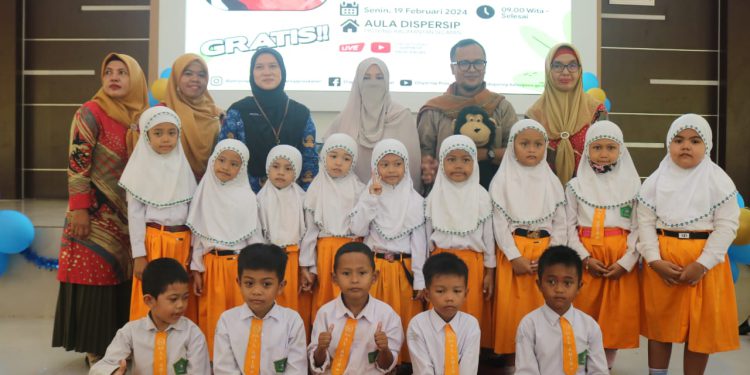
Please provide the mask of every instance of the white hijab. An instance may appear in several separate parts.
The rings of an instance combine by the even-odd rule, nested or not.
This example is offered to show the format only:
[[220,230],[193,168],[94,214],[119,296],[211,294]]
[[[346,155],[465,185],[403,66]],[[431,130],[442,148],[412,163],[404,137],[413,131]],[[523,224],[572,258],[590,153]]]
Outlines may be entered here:
[[712,131],[707,121],[701,116],[694,114],[685,114],[676,119],[669,128],[666,143],[667,150],[675,137],[682,131],[686,129],[693,129],[699,134],[706,146],[705,157],[697,166],[691,169],[683,169],[673,162],[668,152],[656,171],[645,180],[637,199],[653,210],[660,221],[669,227],[680,227],[703,219],[713,214],[714,210],[724,203],[734,198],[737,191],[733,182],[725,172],[709,158],[712,147]]
[[[128,192],[136,199],[146,205],[160,208],[169,207],[188,202],[192,199],[196,186],[196,182],[179,140],[179,133],[181,129],[180,119],[174,111],[164,106],[157,106],[145,110],[139,119],[140,139],[128,161],[119,181],[119,185]],[[148,132],[151,128],[162,123],[174,124],[178,130],[178,140],[175,148],[166,154],[159,154],[152,147],[149,141]]]
[[[321,151],[319,161],[319,173],[312,181],[305,196],[304,209],[312,212],[314,220],[317,226],[334,236],[341,237],[351,236],[347,219],[355,205],[363,189],[364,185],[352,171],[357,161],[357,144],[351,136],[341,133],[337,133],[329,136],[326,140]],[[344,177],[333,178],[326,171],[326,160],[328,152],[339,148],[344,150],[352,156],[353,162],[349,171]]]
[[[217,144],[208,162],[208,171],[201,180],[196,191],[195,196],[190,206],[190,210],[186,224],[190,227],[194,234],[205,240],[223,245],[232,246],[254,235],[257,229],[257,206],[256,197],[250,186],[247,171],[249,152],[244,143],[234,139],[224,139]],[[226,150],[233,151],[240,155],[242,162],[238,175],[232,180],[225,182],[221,182],[214,172],[214,165],[219,155]]]
[[[425,218],[431,221],[433,228],[441,232],[458,235],[466,235],[474,231],[485,221],[491,217],[492,211],[492,206],[489,194],[479,183],[479,168],[477,160],[477,152],[475,144],[471,139],[463,135],[451,135],[443,140],[440,147],[439,167],[435,182],[425,204]],[[459,183],[454,182],[445,175],[444,166],[444,159],[452,150],[462,150],[467,152],[472,156],[474,167],[471,175],[466,181]]]
[[294,180],[290,185],[282,189],[275,187],[269,178],[258,193],[259,217],[263,227],[264,235],[271,243],[282,247],[299,244],[305,232],[303,205],[305,191],[295,182],[301,173],[302,159],[301,153],[294,147],[287,145],[278,145],[271,149],[266,160],[266,172],[269,176],[271,165],[278,159],[285,159],[291,164],[294,170]]
[[[577,170],[577,176],[567,184],[572,190],[578,201],[591,207],[610,209],[632,204],[636,197],[640,188],[640,178],[627,148],[624,143],[623,133],[615,123],[608,121],[600,121],[593,124],[587,131],[583,155]],[[601,139],[607,139],[617,142],[620,148],[619,159],[609,172],[601,174],[597,174],[590,165],[589,144]]]
[[[511,129],[507,148],[501,164],[490,185],[490,193],[494,205],[506,218],[510,223],[528,225],[544,222],[554,215],[556,210],[566,202],[564,191],[558,177],[554,174],[546,160],[546,156],[548,140],[544,127],[537,121],[530,119],[524,119],[515,123]],[[529,167],[519,163],[515,154],[514,145],[515,137],[521,132],[528,129],[532,129],[541,133],[545,140],[545,155],[537,165]]]
[[[404,159],[405,172],[403,177],[395,187],[382,182],[383,191],[378,200],[377,214],[373,222],[376,229],[385,240],[394,240],[410,234],[415,229],[424,224],[424,199],[413,189],[413,182],[409,170],[409,155],[405,145],[396,139],[383,139],[374,146],[371,166],[372,170],[378,176],[377,164],[385,155],[394,154]],[[372,179],[368,182],[366,190],[371,186]],[[362,194],[370,194],[366,191]]]

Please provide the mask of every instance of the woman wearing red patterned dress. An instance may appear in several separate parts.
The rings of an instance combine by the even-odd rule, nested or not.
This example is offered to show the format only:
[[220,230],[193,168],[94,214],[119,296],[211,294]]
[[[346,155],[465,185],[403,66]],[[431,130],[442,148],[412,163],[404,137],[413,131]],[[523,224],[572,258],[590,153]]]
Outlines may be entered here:
[[103,61],[101,74],[102,86],[92,99],[81,106],[73,117],[70,135],[68,180],[69,208],[63,233],[59,261],[58,279],[60,284],[53,335],[53,346],[87,353],[87,362],[94,362],[101,357],[118,329],[128,321],[132,266],[127,221],[125,191],[117,185],[137,137],[137,132],[133,126],[148,103],[145,77],[139,65],[132,57],[122,54],[111,53]]
[[573,177],[582,154],[584,146],[586,133],[590,125],[596,121],[606,119],[606,111],[604,105],[583,91],[581,59],[578,51],[570,44],[562,43],[553,47],[547,56],[545,69],[546,73],[545,89],[541,96],[526,112],[526,116],[539,122],[543,125],[549,136],[548,162],[564,186]]

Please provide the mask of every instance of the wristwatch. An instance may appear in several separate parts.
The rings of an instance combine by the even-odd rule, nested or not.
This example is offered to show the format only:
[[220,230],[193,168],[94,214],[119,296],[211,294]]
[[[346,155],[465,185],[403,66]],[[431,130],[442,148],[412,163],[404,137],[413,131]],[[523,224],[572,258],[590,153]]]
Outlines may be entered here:
[[496,155],[493,149],[491,148],[489,148],[487,154],[489,159],[494,160],[496,156]]

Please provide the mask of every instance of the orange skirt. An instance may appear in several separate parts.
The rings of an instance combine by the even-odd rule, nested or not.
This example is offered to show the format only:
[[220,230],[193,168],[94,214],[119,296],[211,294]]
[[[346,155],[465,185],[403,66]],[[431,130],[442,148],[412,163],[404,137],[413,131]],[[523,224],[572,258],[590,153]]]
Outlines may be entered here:
[[[574,302],[575,307],[593,317],[598,323],[602,331],[604,348],[613,349],[638,348],[639,343],[640,315],[639,317],[640,291],[639,279],[637,268],[633,270],[623,275],[617,280],[593,277],[590,273],[584,271],[582,280],[583,286]],[[604,237],[604,246],[591,245],[591,238],[580,237],[581,242],[589,252],[591,257],[600,261],[607,267],[615,263],[627,252],[627,233]]]
[[[149,262],[155,259],[168,257],[175,259],[186,267],[186,271],[189,273],[188,267],[189,263],[191,240],[191,231],[175,232],[170,232],[150,227],[146,227],[145,245],[147,254],[145,259]],[[149,309],[144,303],[142,291],[142,284],[140,279],[133,277],[131,297],[130,318],[131,321],[147,316]],[[188,285],[190,290],[187,308],[186,307],[184,316],[197,324],[198,312],[197,296],[192,292],[192,282]]]
[[462,260],[467,266],[469,274],[467,282],[468,286],[467,297],[460,310],[475,317],[479,322],[482,335],[481,347],[491,347],[492,333],[492,323],[490,318],[492,315],[492,302],[484,300],[483,287],[484,269],[483,254],[470,249],[447,249],[436,247],[432,254],[447,253],[452,253]]
[[204,256],[205,271],[203,275],[203,291],[199,299],[199,325],[205,336],[208,346],[209,355],[212,359],[215,329],[221,314],[228,309],[244,304],[237,279],[237,255],[221,256],[208,252]]
[[285,271],[285,276],[286,284],[275,301],[280,305],[289,308],[298,312],[302,319],[305,326],[307,337],[309,338],[311,326],[311,320],[310,316],[312,299],[312,293],[305,293],[300,291],[299,274],[299,247],[295,245],[285,247],[288,257],[288,259]]
[[[739,344],[737,310],[734,286],[728,261],[726,257],[724,261],[708,271],[695,286],[684,285],[668,286],[658,274],[649,267],[644,267],[642,274],[642,315],[641,334],[650,339],[661,342],[687,342],[688,350],[699,353],[712,353],[739,349]],[[661,258],[683,267],[697,260],[704,248],[706,240],[688,239],[681,239],[659,235],[659,245]]]
[[[390,305],[401,318],[402,325],[404,330],[404,335],[406,335],[406,330],[411,319],[420,312],[424,311],[424,307],[421,301],[417,301],[413,299],[413,287],[409,282],[407,278],[401,261],[389,261],[384,259],[376,258],[375,261],[376,269],[379,273],[378,278],[371,287],[370,292],[374,297]],[[410,362],[406,340],[404,340],[400,355],[400,362]],[[411,271],[411,259],[403,259],[404,266]]]
[[[523,317],[544,304],[544,299],[536,284],[537,275],[524,275],[518,276],[514,274],[511,263],[498,248],[495,292],[494,343],[494,353],[505,354],[515,353],[515,339],[518,326]],[[549,247],[550,237],[535,239],[514,235],[514,241],[522,256],[532,260],[538,260],[544,251]]]
[[334,261],[335,255],[339,248],[347,243],[356,241],[358,240],[346,237],[323,237],[318,239],[316,246],[317,254],[317,260],[316,264],[317,270],[317,281],[313,289],[312,306],[310,318],[314,320],[320,307],[337,297],[341,291],[333,282],[332,274],[334,270]]

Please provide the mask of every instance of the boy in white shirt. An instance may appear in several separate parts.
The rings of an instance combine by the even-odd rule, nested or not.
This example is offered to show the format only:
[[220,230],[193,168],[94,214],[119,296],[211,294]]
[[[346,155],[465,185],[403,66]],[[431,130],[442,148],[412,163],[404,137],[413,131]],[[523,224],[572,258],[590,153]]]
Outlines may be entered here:
[[119,330],[107,349],[105,356],[90,369],[89,375],[125,375],[128,358],[132,358],[132,375],[165,374],[172,375],[195,374],[209,374],[210,370],[206,341],[198,326],[183,316],[188,304],[189,293],[188,276],[183,265],[173,258],[160,258],[149,262],[142,274],[142,286],[143,298],[150,311],[146,317],[129,322]]
[[238,258],[239,287],[245,303],[224,312],[218,322],[214,340],[213,369],[215,375],[228,374],[238,374],[249,375],[281,373],[307,375],[305,331],[302,319],[296,311],[276,304],[275,300],[286,283],[285,274],[287,255],[280,247],[270,244],[253,244],[243,249]]
[[594,319],[571,306],[582,285],[582,261],[575,251],[565,246],[555,246],[550,248],[539,258],[537,283],[546,304],[526,315],[519,325],[516,337],[516,375],[558,375],[592,375],[609,374],[603,346],[601,329]]
[[312,341],[308,348],[311,371],[315,374],[330,374],[337,375],[346,374],[369,375],[390,373],[396,367],[398,354],[403,344],[403,330],[400,318],[390,306],[369,294],[370,288],[378,276],[375,266],[373,253],[367,245],[357,242],[350,242],[339,248],[334,258],[333,273],[333,281],[341,290],[341,294],[335,299],[322,306],[318,312],[312,328]]
[[407,341],[414,375],[477,374],[479,359],[481,334],[478,321],[472,315],[459,311],[467,296],[468,269],[465,263],[455,255],[450,253],[440,253],[428,258],[424,265],[423,270],[426,286],[426,296],[433,308],[419,314],[412,319],[407,330]]

